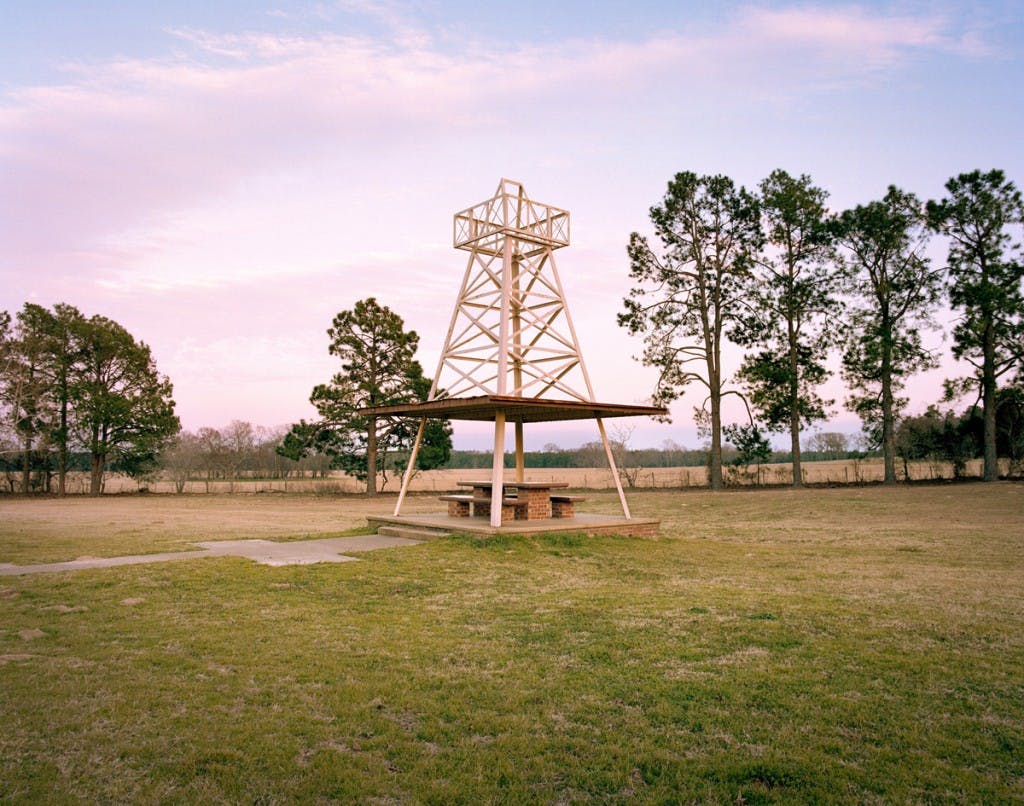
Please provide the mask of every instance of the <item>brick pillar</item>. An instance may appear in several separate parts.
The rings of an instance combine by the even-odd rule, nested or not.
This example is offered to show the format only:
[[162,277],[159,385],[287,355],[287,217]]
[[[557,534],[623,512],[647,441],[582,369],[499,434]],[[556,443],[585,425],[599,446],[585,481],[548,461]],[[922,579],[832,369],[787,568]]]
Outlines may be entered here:
[[448,501],[448,517],[469,517],[470,513],[470,506],[469,502],[463,501]]
[[520,496],[525,498],[527,506],[527,518],[532,520],[539,519],[546,519],[552,517],[549,496],[550,491],[545,489],[529,489],[520,491]]

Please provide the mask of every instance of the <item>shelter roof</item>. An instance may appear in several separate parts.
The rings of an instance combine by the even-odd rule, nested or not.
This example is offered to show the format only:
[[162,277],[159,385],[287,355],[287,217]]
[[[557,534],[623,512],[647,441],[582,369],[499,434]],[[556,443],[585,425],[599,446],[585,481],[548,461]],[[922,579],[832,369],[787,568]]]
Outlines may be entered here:
[[665,408],[652,406],[531,398],[512,396],[485,395],[468,398],[450,398],[417,403],[361,409],[358,414],[373,414],[377,416],[403,416],[461,420],[494,421],[497,411],[504,411],[507,421],[523,423],[636,416],[665,416],[669,411]]

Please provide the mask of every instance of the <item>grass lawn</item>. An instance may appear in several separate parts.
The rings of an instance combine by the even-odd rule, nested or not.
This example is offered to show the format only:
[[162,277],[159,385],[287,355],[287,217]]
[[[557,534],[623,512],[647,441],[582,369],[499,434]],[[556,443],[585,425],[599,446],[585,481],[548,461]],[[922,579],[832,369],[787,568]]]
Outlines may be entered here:
[[[1024,802],[1024,485],[1003,483],[907,487],[634,494],[634,514],[664,519],[660,540],[558,536],[478,540],[462,537],[360,555],[361,562],[270,568],[232,557],[0,579],[0,802],[370,802],[385,803],[660,802],[745,803]],[[247,537],[289,539],[343,533],[390,506],[356,499],[138,496],[58,501],[0,500],[0,562],[29,563],[189,547],[192,540]],[[615,511],[614,496],[590,493],[586,509]],[[412,507],[436,510],[438,502],[422,497]]]

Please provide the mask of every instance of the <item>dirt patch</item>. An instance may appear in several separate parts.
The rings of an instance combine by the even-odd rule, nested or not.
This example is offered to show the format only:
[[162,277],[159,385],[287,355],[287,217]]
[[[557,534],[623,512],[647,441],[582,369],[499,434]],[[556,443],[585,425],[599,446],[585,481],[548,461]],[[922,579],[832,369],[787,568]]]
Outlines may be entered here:
[[4,654],[0,655],[0,666],[10,662],[16,662],[29,660],[37,656],[34,655],[23,653],[14,653],[10,654]]
[[32,628],[19,631],[18,636],[25,641],[29,641],[44,637],[45,633],[39,628]]

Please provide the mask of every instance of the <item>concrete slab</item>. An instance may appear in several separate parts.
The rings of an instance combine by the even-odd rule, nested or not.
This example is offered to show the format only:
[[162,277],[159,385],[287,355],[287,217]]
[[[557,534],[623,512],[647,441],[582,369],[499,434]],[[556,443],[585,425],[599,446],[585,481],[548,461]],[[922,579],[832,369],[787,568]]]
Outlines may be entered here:
[[298,564],[303,565],[324,562],[348,562],[358,560],[346,554],[380,549],[419,544],[420,541],[405,538],[367,535],[291,542],[277,542],[260,539],[249,540],[209,541],[197,543],[204,548],[199,551],[175,552],[102,558],[85,558],[63,562],[21,566],[9,564],[0,564],[0,576],[36,573],[71,571],[216,556],[235,556],[247,558],[264,565],[277,566]]

